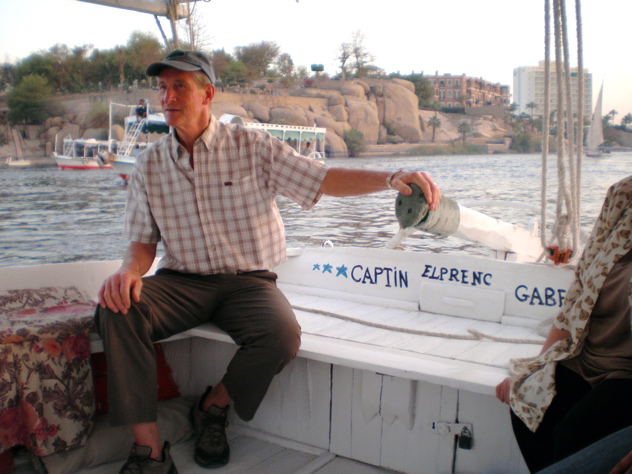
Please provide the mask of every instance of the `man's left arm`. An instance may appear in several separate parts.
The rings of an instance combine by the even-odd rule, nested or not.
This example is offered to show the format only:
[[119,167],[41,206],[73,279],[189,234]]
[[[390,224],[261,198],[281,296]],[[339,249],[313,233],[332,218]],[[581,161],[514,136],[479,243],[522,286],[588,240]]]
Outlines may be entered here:
[[413,191],[407,184],[416,184],[422,190],[431,210],[436,210],[441,197],[439,188],[426,172],[412,172],[401,170],[394,173],[387,172],[345,168],[330,168],[327,172],[326,176],[321,185],[320,192],[326,195],[338,197],[353,196],[372,193],[389,189],[389,187],[409,196]]

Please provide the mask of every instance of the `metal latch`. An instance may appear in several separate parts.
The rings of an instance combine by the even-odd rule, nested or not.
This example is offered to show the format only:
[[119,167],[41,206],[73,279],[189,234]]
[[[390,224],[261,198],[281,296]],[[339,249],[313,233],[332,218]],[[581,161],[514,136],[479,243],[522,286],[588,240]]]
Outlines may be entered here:
[[460,423],[438,422],[434,422],[433,427],[439,435],[452,435],[458,437],[458,446],[462,449],[471,449],[473,442],[473,427],[471,423]]

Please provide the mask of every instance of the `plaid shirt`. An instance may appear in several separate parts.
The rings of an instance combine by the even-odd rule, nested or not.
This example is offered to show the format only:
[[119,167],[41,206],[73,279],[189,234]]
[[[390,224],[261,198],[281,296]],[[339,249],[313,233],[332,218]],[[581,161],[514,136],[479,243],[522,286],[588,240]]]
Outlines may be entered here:
[[320,198],[319,188],[327,172],[327,167],[319,162],[302,156],[266,132],[239,126],[219,123],[213,116],[208,127],[194,145],[194,171],[189,164],[190,154],[179,144],[173,132],[162,138],[138,157],[129,185],[124,230],[124,236],[131,241],[142,243],[156,243],[162,240],[165,254],[158,266],[182,272],[200,274],[231,273],[270,269],[286,259],[285,231],[275,200],[279,194],[290,198],[306,210],[314,206]]

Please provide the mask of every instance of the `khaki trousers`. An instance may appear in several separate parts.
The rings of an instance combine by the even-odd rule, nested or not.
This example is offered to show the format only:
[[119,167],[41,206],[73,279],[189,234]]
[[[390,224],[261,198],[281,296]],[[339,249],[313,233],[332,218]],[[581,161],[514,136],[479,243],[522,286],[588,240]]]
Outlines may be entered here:
[[156,364],[153,343],[210,321],[229,334],[239,348],[227,368],[222,380],[232,400],[237,416],[247,421],[253,418],[274,376],[295,357],[300,345],[301,330],[289,303],[276,285],[276,273],[264,271],[244,273],[235,275],[221,274],[204,276],[181,273],[169,270],[160,270],[156,275],[144,278],[140,301],[133,304],[126,315],[98,307],[95,317],[95,323],[103,341],[108,367],[108,399],[110,424],[116,426],[157,421],[157,389]]

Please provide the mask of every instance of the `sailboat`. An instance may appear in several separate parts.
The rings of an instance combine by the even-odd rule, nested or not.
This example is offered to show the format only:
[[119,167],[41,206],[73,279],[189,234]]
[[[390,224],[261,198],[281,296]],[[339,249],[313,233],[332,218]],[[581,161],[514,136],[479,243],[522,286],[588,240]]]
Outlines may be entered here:
[[602,84],[592,117],[591,123],[587,137],[587,148],[586,157],[600,157],[602,153],[600,146],[604,141],[602,119],[602,102],[603,84]]

